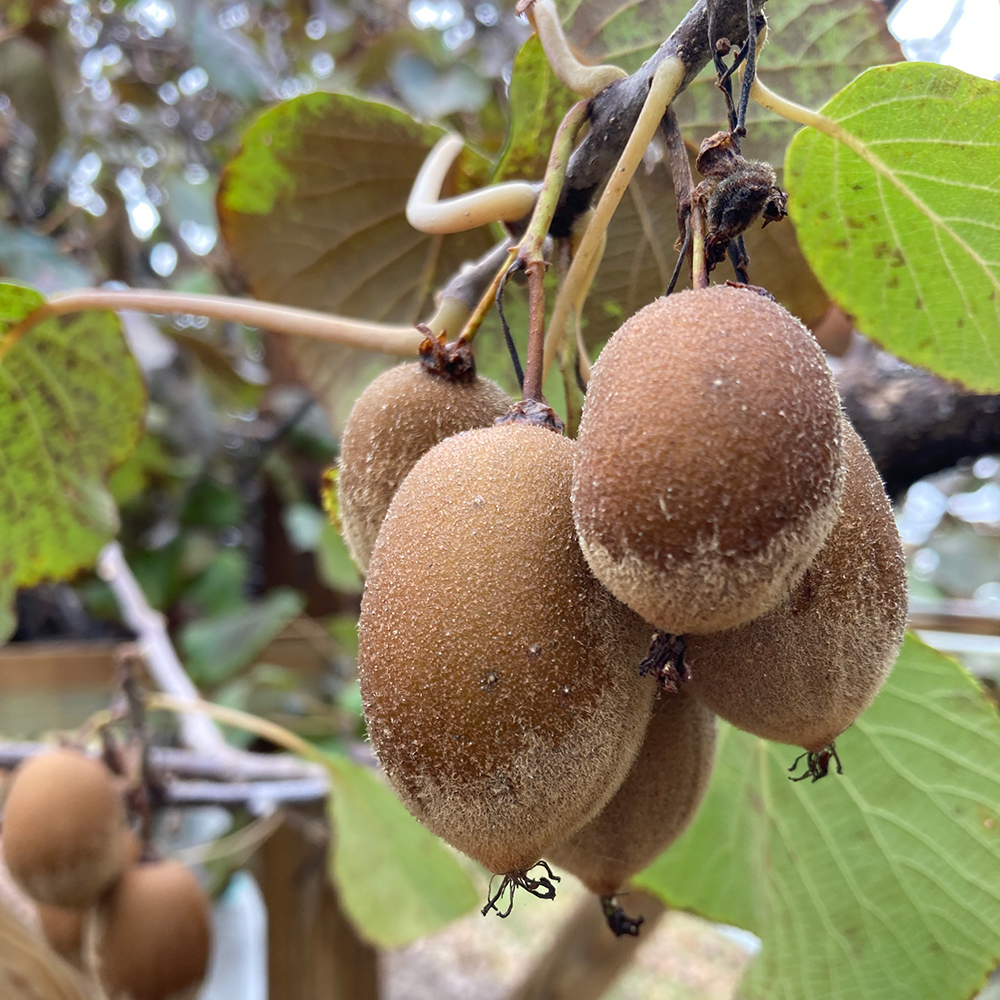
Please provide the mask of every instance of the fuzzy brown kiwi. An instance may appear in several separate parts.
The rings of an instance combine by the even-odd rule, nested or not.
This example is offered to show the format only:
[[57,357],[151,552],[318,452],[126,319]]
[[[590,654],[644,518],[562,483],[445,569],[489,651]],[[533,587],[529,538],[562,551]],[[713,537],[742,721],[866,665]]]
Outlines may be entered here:
[[170,859],[136,865],[123,875],[103,905],[97,942],[98,975],[111,1000],[160,1000],[193,994],[207,973],[211,940],[210,902],[195,875],[181,863]]
[[593,370],[583,410],[573,488],[574,515],[584,553],[595,575],[617,596],[665,632],[676,634],[715,632],[761,616],[786,596],[831,531],[842,486],[840,405],[833,379],[819,346],[796,317],[765,295],[745,287],[715,286],[658,299],[629,318],[606,345]]
[[4,805],[3,826],[3,853],[13,879],[36,901],[54,906],[89,907],[119,876],[126,865],[125,814],[122,798],[103,764],[71,749],[57,749],[40,754],[22,763],[15,773]]
[[494,382],[477,376],[466,347],[468,361],[456,368],[441,357],[445,347],[431,337],[425,344],[425,356],[421,361],[394,367],[376,378],[363,392],[352,409],[342,436],[338,484],[340,523],[347,548],[361,570],[366,573],[378,531],[396,489],[420,457],[438,442],[464,430],[488,426],[507,412],[512,399]]
[[84,925],[88,910],[38,904],[37,911],[40,927],[45,938],[52,950],[77,967],[82,967],[82,952]]
[[836,526],[791,596],[769,614],[733,630],[689,638],[684,659],[692,674],[688,689],[708,707],[734,725],[763,738],[800,746],[813,753],[823,750],[869,706],[889,674],[902,641],[907,614],[907,597],[904,559],[892,511],[878,473],[864,445],[849,421],[844,417],[846,482]]
[[[40,928],[50,947],[58,954],[72,964],[82,968],[84,963],[82,954],[85,925],[88,917],[96,911],[94,907],[85,909],[55,906],[39,903],[36,907]],[[143,845],[138,836],[128,828],[124,833],[125,847],[125,867],[138,863],[143,853]]]
[[611,900],[624,888],[630,878],[649,864],[679,837],[693,818],[708,786],[715,759],[716,723],[714,714],[682,690],[680,694],[662,695],[655,706],[639,753],[622,785],[601,812],[579,831],[549,850],[546,859],[576,875],[591,892],[605,898],[609,922],[617,933],[634,933],[637,927],[633,921],[631,929]]
[[361,610],[359,667],[365,715],[373,744],[390,782],[410,811],[432,830],[494,872],[514,876],[527,870],[557,841],[595,816],[622,782],[638,750],[651,709],[654,686],[638,677],[637,667],[649,644],[651,628],[612,596],[591,574],[576,542],[569,499],[574,443],[546,428],[511,422],[450,437],[419,460],[394,497],[375,547]]

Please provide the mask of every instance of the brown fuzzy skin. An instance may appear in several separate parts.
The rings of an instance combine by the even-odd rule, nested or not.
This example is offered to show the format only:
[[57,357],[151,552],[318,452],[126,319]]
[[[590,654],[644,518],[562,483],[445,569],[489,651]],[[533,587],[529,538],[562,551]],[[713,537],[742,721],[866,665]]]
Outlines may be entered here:
[[97,947],[99,977],[111,1000],[126,996],[132,1000],[167,1000],[193,988],[204,979],[208,966],[211,937],[210,901],[194,874],[178,861],[165,860],[136,866],[125,873],[109,897],[102,912]]
[[786,597],[832,529],[842,484],[839,398],[823,353],[804,326],[780,305],[746,288],[716,286],[656,300],[631,317],[608,342],[594,368],[584,404],[573,490],[574,515],[583,550],[593,571],[613,593],[662,630],[673,634],[710,633],[759,617]]
[[688,688],[713,711],[737,727],[767,739],[819,751],[836,738],[872,702],[890,672],[902,641],[908,611],[904,558],[892,511],[877,471],[859,436],[844,418],[846,480],[838,523],[791,597],[767,615],[742,627],[710,636],[690,638],[685,658],[693,676]]
[[342,436],[338,484],[341,527],[348,550],[362,571],[367,573],[370,558],[380,526],[396,489],[421,456],[439,442],[461,431],[488,426],[506,413],[513,401],[497,384],[477,376],[471,382],[457,382],[429,373],[421,362],[400,365],[383,373],[366,388],[352,409]]
[[513,874],[528,869],[567,832],[591,820],[621,784],[639,748],[651,710],[654,686],[636,670],[649,645],[651,628],[609,593],[590,573],[575,538],[569,495],[575,444],[548,429],[516,423],[467,432],[444,441],[421,459],[395,495],[372,558],[359,624],[361,689],[370,736],[392,786],[411,812],[437,834],[496,873]]
[[119,876],[126,865],[125,814],[122,800],[105,765],[70,749],[58,749],[37,755],[22,764],[15,773],[3,810],[3,848],[5,860],[15,881],[36,901],[54,906],[89,907]]
[[39,903],[37,910],[40,927],[45,938],[52,950],[77,967],[82,967],[82,948],[84,923],[88,910],[49,906]]
[[715,759],[716,729],[715,715],[683,691],[677,695],[662,695],[654,707],[643,745],[623,784],[597,817],[571,837],[550,850],[545,859],[573,873],[591,892],[603,896],[616,895],[634,875],[646,867],[678,838],[693,819],[707,789]]

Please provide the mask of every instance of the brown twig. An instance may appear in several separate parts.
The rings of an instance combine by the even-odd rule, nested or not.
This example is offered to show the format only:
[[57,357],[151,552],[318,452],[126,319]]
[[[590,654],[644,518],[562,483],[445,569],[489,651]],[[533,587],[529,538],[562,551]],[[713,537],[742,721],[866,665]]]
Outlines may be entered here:
[[[712,58],[709,41],[707,0],[698,0],[680,24],[647,62],[629,77],[612,83],[591,101],[591,129],[573,153],[552,229],[553,235],[562,236],[569,233],[577,217],[587,210],[595,192],[610,176],[633,129],[647,94],[649,77],[664,60],[675,57],[683,62],[686,68],[677,93],[685,89]],[[747,33],[747,15],[746,0],[717,0],[713,4],[713,26],[717,37],[744,38]],[[754,9],[758,12],[764,7],[765,0],[754,0]]]
[[589,102],[581,101],[572,106],[562,120],[554,138],[542,188],[538,196],[533,214],[520,245],[518,260],[527,274],[529,294],[529,325],[523,396],[526,401],[543,402],[542,387],[544,365],[545,307],[544,283],[546,268],[543,251],[562,188],[574,140],[589,112]]

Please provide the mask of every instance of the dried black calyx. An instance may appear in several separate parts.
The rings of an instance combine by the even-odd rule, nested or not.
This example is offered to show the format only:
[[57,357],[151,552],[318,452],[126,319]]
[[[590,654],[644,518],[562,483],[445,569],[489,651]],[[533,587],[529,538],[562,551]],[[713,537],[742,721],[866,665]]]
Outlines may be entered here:
[[[496,893],[492,893],[492,878],[490,885],[491,894],[481,912],[484,917],[493,909],[502,920],[512,913],[515,890],[520,888],[541,899],[554,899],[556,894],[554,883],[562,880],[552,872],[546,862],[540,860],[527,871],[504,875]],[[528,873],[541,866],[547,875],[540,878],[531,878]],[[501,912],[498,902],[506,895],[506,908]]]
[[843,774],[843,769],[838,755],[835,748],[835,744],[832,742],[819,751],[808,751],[798,756],[788,770],[792,772],[796,771],[801,760],[805,760],[805,769],[803,773],[794,777],[790,776],[789,781],[800,781],[809,778],[814,782],[826,776],[829,772],[831,759],[835,762],[837,774]]
[[638,936],[640,925],[645,921],[642,916],[634,918],[629,917],[624,911],[614,895],[599,897],[607,924],[612,931],[617,937],[628,936]]
[[661,689],[670,694],[677,694],[681,684],[688,680],[690,676],[685,660],[686,642],[683,636],[673,635],[657,629],[652,638],[648,653],[639,666],[639,676],[654,675]]
[[732,244],[760,217],[765,225],[783,219],[787,214],[787,195],[778,186],[774,169],[767,162],[748,160],[741,155],[738,137],[731,132],[719,132],[703,140],[696,164],[698,170],[706,179],[695,188],[695,196],[703,206],[706,220],[706,257],[710,269],[725,259]]
[[428,373],[445,378],[452,382],[467,383],[474,381],[476,377],[476,367],[470,344],[460,341],[446,343],[444,332],[436,337],[426,324],[417,324],[416,329],[426,335],[419,348],[420,362]]

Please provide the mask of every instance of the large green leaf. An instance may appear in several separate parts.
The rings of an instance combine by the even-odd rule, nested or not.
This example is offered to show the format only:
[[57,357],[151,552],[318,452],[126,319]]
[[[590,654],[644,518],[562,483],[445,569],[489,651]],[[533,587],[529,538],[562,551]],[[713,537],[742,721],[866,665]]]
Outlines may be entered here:
[[385,783],[371,771],[340,756],[328,758],[332,792],[327,801],[332,827],[330,869],[349,917],[361,933],[379,947],[401,946],[444,926],[474,907],[479,899],[472,882],[440,841],[409,814]]
[[809,128],[798,134],[787,152],[786,176],[791,196],[790,207],[806,256],[830,293],[865,333],[902,358],[983,392],[1000,388],[1000,84],[934,64],[908,63],[869,70],[822,109],[836,137]]
[[[411,228],[405,217],[405,202],[423,159],[445,130],[416,122],[404,112],[386,105],[337,94],[315,93],[290,100],[264,112],[244,135],[242,148],[222,173],[218,201],[221,229],[227,248],[254,295],[261,299],[379,321],[410,323],[426,319],[432,310],[432,295],[466,260],[480,255],[492,243],[486,229],[445,236],[424,234]],[[337,410],[364,376],[373,377],[386,363],[341,346],[299,338],[286,338],[285,345],[309,386],[336,424]],[[444,195],[485,184],[490,165],[467,147],[462,153]]]
[[[264,112],[244,135],[242,148],[223,173],[218,201],[222,230],[228,248],[255,296],[267,300],[382,321],[414,322],[426,315],[432,291],[466,259],[484,251],[490,237],[482,231],[443,237],[416,232],[405,220],[405,204],[414,179],[426,155],[444,129],[418,123],[397,108],[344,95],[316,93],[290,100]],[[484,182],[488,167],[481,157],[465,149],[460,160],[457,183],[461,188]]]
[[117,316],[110,312],[87,312],[53,317],[22,333],[16,325],[45,300],[41,294],[26,286],[0,283],[0,539],[0,579],[10,587],[28,586],[48,578],[65,578],[94,562],[101,546],[113,537],[118,527],[116,507],[105,485],[108,472],[126,458],[138,440],[145,406],[145,392],[137,367],[124,341]]
[[716,771],[703,809],[685,835],[636,880],[674,905],[751,930],[763,939],[763,951],[744,981],[741,994],[750,1000],[902,1000],[964,1000],[974,993],[1000,959],[1000,721],[971,678],[955,663],[910,636],[889,681],[871,709],[836,742],[845,770],[816,783],[790,783],[787,769],[798,750],[768,743],[726,726],[721,731]]

